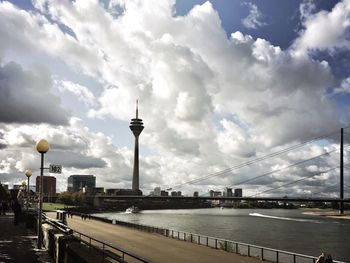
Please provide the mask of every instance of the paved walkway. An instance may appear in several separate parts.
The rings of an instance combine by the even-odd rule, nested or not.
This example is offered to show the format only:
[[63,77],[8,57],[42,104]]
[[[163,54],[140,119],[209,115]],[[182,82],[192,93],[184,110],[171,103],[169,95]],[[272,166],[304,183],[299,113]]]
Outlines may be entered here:
[[169,238],[153,233],[148,233],[125,227],[110,224],[91,219],[91,220],[82,221],[80,217],[76,216],[68,219],[68,226],[71,228],[88,235],[96,238],[107,243],[113,244],[126,250],[136,254],[154,262],[172,262],[176,263],[181,262],[199,262],[203,263],[222,262],[249,263],[262,263],[259,259],[252,258],[210,248],[205,246],[177,240]]
[[44,250],[39,251],[35,249],[37,238],[36,234],[31,230],[26,228],[25,223],[21,223],[15,227],[14,223],[13,214],[8,214],[6,215],[0,215],[0,263],[5,263],[9,262],[14,263],[20,263],[24,262],[29,263],[50,262],[47,252]]

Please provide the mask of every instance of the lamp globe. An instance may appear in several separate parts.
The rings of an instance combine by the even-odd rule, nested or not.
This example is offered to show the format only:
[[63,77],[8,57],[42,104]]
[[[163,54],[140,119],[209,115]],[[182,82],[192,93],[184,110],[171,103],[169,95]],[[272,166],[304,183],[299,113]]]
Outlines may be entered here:
[[46,153],[49,149],[49,144],[47,140],[43,139],[41,139],[41,140],[37,142],[36,147],[37,151],[40,153]]
[[31,177],[32,175],[32,171],[31,170],[27,170],[26,169],[25,174],[27,177]]

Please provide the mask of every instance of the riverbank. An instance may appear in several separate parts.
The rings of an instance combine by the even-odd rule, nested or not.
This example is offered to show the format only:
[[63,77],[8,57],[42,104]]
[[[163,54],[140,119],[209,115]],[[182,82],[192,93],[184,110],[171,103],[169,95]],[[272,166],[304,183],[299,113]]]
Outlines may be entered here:
[[313,209],[308,210],[310,211],[306,211],[302,212],[303,214],[308,215],[322,216],[332,218],[346,220],[350,220],[350,211],[343,212],[345,213],[343,214],[339,214],[339,212],[334,210]]
[[[77,216],[73,216],[73,218],[67,218],[67,222],[69,227],[90,236],[110,244],[115,245],[135,254],[139,255],[153,262],[167,262],[171,263],[182,262],[201,262],[203,263],[220,262],[258,263],[261,262],[259,259],[248,257],[211,248],[205,246],[173,239],[154,233],[147,233],[142,231],[108,223],[101,222],[101,221],[92,219],[84,220]],[[52,217],[56,216],[53,213],[48,213]]]

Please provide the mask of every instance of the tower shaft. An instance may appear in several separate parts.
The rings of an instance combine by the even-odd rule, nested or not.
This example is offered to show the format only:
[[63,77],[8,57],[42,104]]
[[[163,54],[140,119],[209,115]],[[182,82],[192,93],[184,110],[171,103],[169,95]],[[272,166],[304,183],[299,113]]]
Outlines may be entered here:
[[137,191],[139,190],[139,136],[135,136],[134,151],[134,162],[133,173],[132,186],[132,190],[136,192]]

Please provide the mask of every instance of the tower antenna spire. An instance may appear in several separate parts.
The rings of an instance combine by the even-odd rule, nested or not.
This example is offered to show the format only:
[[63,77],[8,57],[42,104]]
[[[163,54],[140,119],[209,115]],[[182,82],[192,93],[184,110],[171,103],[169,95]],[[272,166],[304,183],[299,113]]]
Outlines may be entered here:
[[138,119],[138,98],[136,101],[136,119]]

